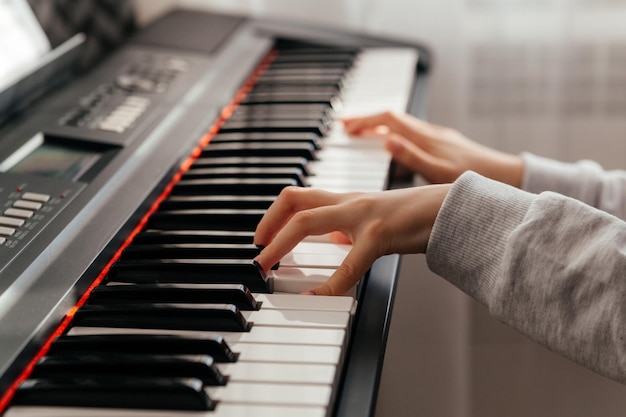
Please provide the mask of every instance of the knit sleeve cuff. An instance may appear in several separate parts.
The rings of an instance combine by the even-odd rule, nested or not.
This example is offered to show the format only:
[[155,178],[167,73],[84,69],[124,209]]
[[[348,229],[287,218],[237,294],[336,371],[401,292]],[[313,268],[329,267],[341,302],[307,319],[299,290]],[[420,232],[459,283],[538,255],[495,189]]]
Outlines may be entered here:
[[522,221],[535,195],[486,178],[472,172],[467,172],[457,179],[451,188],[442,206],[432,229],[426,252],[427,262],[432,271],[443,277],[480,302],[488,306],[492,295],[494,286],[499,277],[510,234]]

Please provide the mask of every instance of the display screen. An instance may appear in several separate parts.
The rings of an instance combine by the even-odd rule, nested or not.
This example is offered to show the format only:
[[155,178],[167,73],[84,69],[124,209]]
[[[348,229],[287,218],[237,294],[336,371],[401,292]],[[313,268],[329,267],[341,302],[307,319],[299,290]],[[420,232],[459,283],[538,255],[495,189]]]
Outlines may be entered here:
[[66,147],[45,142],[24,157],[7,171],[9,172],[36,175],[75,181],[92,166],[102,155],[98,152]]

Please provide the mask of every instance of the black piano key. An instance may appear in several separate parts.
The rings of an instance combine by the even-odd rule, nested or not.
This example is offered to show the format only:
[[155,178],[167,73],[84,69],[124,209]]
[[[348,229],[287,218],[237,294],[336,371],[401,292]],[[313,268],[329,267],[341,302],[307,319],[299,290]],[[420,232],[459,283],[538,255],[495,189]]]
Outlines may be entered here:
[[347,71],[351,68],[354,62],[354,56],[337,54],[313,53],[303,53],[305,54],[289,51],[281,51],[273,60],[269,68],[273,69],[276,68],[294,67],[299,68],[342,68]]
[[300,112],[292,109],[289,111],[280,111],[272,108],[272,106],[268,107],[256,106],[249,106],[247,107],[239,107],[231,114],[228,120],[238,121],[243,120],[249,121],[252,120],[279,120],[283,121],[292,120],[300,120],[304,119],[317,121],[326,125],[330,125],[332,120],[325,108],[324,110],[318,112],[309,110]]
[[316,134],[304,132],[222,132],[222,131],[211,139],[211,144],[215,145],[219,143],[239,143],[256,142],[273,143],[296,142],[300,142],[310,144],[316,149],[321,149],[322,145],[322,138]]
[[329,129],[328,125],[316,120],[303,119],[295,120],[230,120],[224,123],[219,132],[229,133],[234,132],[246,133],[263,132],[297,132],[312,133],[319,136],[325,136]]
[[288,89],[277,88],[258,91],[251,90],[246,96],[246,98],[254,102],[267,101],[268,104],[289,103],[304,103],[302,104],[312,103],[325,104],[330,105],[330,101],[338,94],[334,91],[297,91],[293,89]]
[[252,106],[238,107],[229,115],[229,120],[288,120],[301,119],[316,120],[325,124],[330,124],[333,120],[333,111],[326,106],[320,105],[295,105],[291,106],[276,104],[269,104],[265,106]]
[[147,225],[150,228],[173,230],[171,229],[185,230],[202,229],[248,231],[254,231],[266,210],[246,209],[190,209],[188,210],[160,210],[152,214],[148,220]]
[[149,260],[119,260],[111,266],[107,279],[110,281],[136,283],[177,283],[242,284],[254,292],[271,293],[273,281],[269,280],[264,270],[256,261],[240,259],[221,260],[217,259],[151,259]]
[[[169,197],[161,202],[159,206],[159,210],[172,210],[215,209],[242,209],[265,210],[275,201],[275,196],[237,196],[219,195],[181,196],[175,195]],[[209,168],[218,174],[222,169],[226,172],[233,170],[247,169],[248,168]],[[248,243],[246,242],[231,242],[234,243]],[[217,243],[230,243],[228,242],[214,242]],[[249,168],[253,170],[258,168]]]
[[259,79],[259,81],[263,79],[263,77],[267,75],[271,76],[288,75],[313,76],[321,76],[334,77],[337,79],[345,78],[348,73],[345,69],[341,68],[321,67],[317,67],[305,68],[301,69],[295,68],[291,68],[269,67],[262,75]]
[[288,95],[286,94],[295,96],[302,95],[308,95],[313,94],[317,96],[327,95],[327,97],[340,96],[342,95],[342,89],[337,85],[315,85],[305,80],[304,82],[298,84],[294,83],[286,85],[281,83],[268,83],[268,82],[257,84],[250,90],[249,94]]
[[336,51],[319,50],[317,51],[293,51],[281,50],[272,62],[272,66],[283,63],[314,63],[322,67],[329,63],[341,63],[348,66],[352,65],[354,58],[354,53],[343,53]]
[[196,258],[203,259],[251,259],[258,255],[260,249],[253,244],[193,243],[170,243],[166,244],[131,245],[124,250],[120,259],[139,259],[168,258],[172,257],[190,259]]
[[283,88],[287,87],[296,88],[301,88],[301,86],[306,85],[306,88],[311,90],[320,89],[325,90],[332,93],[332,96],[336,95],[341,96],[347,82],[341,77],[328,76],[296,75],[274,75],[268,76],[260,83],[256,85],[254,91],[259,92],[268,92],[280,87]]
[[121,285],[101,285],[94,288],[88,300],[89,304],[106,304],[150,302],[155,303],[210,303],[233,304],[241,310],[250,311],[259,309],[261,304],[257,302],[252,294],[244,285],[234,284],[125,284]]
[[320,68],[329,69],[333,69],[347,71],[352,65],[348,63],[336,62],[328,62],[321,65],[315,62],[291,62],[284,61],[280,62],[273,62],[271,69],[283,69],[287,68],[294,69],[316,69]]
[[182,178],[183,180],[192,179],[216,179],[237,178],[242,179],[287,178],[295,181],[300,186],[308,186],[302,171],[298,168],[274,168],[272,169],[254,168],[194,168],[187,171]]
[[289,186],[298,186],[297,181],[289,178],[281,178],[257,179],[253,178],[245,179],[231,179],[227,178],[221,179],[200,179],[180,180],[172,189],[172,195],[253,195],[276,196],[285,188]]
[[298,114],[309,114],[317,117],[320,113],[326,117],[332,118],[333,114],[333,109],[328,106],[323,104],[307,103],[297,103],[288,105],[276,104],[272,104],[262,105],[260,104],[252,106],[241,106],[237,107],[233,114],[241,115],[243,114],[247,115],[262,114],[287,114],[291,113]]
[[122,379],[138,377],[173,378],[196,378],[200,380],[206,385],[214,386],[226,384],[227,379],[216,366],[212,357],[207,355],[155,355],[143,353],[123,353],[93,352],[89,353],[59,354],[46,356],[39,360],[33,370],[30,378],[49,378],[53,377],[72,378],[86,378],[107,376],[118,379]]
[[88,304],[81,307],[76,311],[71,324],[75,326],[97,327],[137,328],[146,329],[188,330],[207,331],[225,331],[242,332],[249,331],[251,326],[243,316],[238,308],[231,304],[205,304],[149,303],[138,303],[134,304],[108,304],[104,305]]
[[276,47],[280,50],[282,54],[289,54],[293,53],[297,54],[301,54],[305,53],[310,54],[320,53],[331,54],[339,54],[355,56],[361,51],[361,48],[355,46],[327,45],[323,45],[312,43],[304,43],[298,40],[294,40],[286,38],[277,39]]
[[306,177],[311,175],[308,165],[307,159],[299,157],[268,157],[264,158],[254,157],[205,157],[195,160],[192,166],[194,168],[247,168],[255,167],[260,168],[278,168],[295,167],[301,170]]
[[276,143],[274,142],[266,143],[262,141],[256,142],[234,143],[222,143],[210,144],[202,150],[201,157],[295,157],[304,158],[308,160],[316,160],[316,152],[315,148],[312,144],[300,142],[282,142]]
[[255,93],[250,92],[242,101],[240,105],[250,105],[285,104],[322,104],[335,109],[339,108],[341,104],[341,100],[334,95],[329,95],[325,93],[304,93],[300,94],[280,93],[267,93],[263,92]]
[[334,45],[333,46],[316,44],[317,43],[305,43],[301,41],[287,38],[280,38],[276,40],[275,47],[283,54],[288,54],[293,53],[297,54],[308,53],[312,54],[317,53],[334,54],[332,53],[350,55],[354,56],[359,53],[361,49],[359,47]]
[[102,334],[100,335],[63,335],[56,338],[50,347],[49,354],[82,352],[83,353],[130,353],[168,355],[180,354],[179,355],[198,354],[211,356],[217,362],[236,362],[237,354],[232,351],[221,335],[215,334],[189,334],[184,336],[159,334]]
[[74,379],[58,377],[60,378],[31,379],[24,382],[17,388],[12,402],[15,405],[88,407],[178,410],[210,410],[214,409],[215,404],[204,391],[203,384],[199,379],[161,378],[80,378]]
[[259,91],[266,88],[281,87],[291,87],[310,86],[311,88],[324,87],[331,87],[337,91],[341,91],[346,85],[346,78],[344,69],[337,69],[328,71],[316,68],[306,69],[289,68],[280,70],[265,72],[254,87]]
[[252,244],[254,241],[254,232],[250,231],[233,231],[211,230],[154,230],[148,229],[137,234],[133,239],[133,245],[142,244],[177,243],[223,243]]

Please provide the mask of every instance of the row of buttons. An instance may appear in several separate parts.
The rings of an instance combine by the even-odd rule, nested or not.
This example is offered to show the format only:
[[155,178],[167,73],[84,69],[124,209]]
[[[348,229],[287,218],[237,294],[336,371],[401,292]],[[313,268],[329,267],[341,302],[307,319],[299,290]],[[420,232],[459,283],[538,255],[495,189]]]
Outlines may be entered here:
[[135,121],[149,106],[151,102],[146,98],[138,96],[128,96],[121,104],[110,113],[99,123],[98,128],[101,130],[110,131],[120,133],[124,132],[128,127],[132,125]]
[[119,133],[123,132],[133,124],[149,107],[151,103],[150,99],[136,95],[122,96],[115,94],[115,90],[112,87],[102,86],[91,94],[81,100],[81,104],[71,110],[59,120],[59,124],[69,126],[90,128]]
[[15,234],[17,228],[21,227],[25,221],[31,218],[51,197],[47,194],[29,192],[25,192],[21,197],[21,199],[14,202],[12,207],[5,210],[2,216],[0,216],[0,246],[6,242],[6,238]]

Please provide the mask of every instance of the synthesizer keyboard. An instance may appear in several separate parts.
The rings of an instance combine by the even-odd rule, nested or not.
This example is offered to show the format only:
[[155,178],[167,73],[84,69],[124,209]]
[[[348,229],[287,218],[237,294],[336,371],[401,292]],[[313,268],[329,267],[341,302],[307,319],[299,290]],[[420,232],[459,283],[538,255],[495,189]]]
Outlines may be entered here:
[[396,255],[381,258],[355,288],[341,297],[308,297],[297,294],[326,280],[343,259],[350,246],[330,243],[324,236],[305,240],[267,274],[251,260],[259,250],[251,243],[255,225],[273,199],[285,186],[309,186],[335,191],[377,191],[394,186],[393,165],[377,140],[346,137],[338,120],[341,116],[389,110],[422,113],[428,53],[417,45],[338,32],[208,13],[175,11],[142,31],[101,65],[32,105],[2,127],[0,146],[0,301],[0,408],[8,416],[162,416],[176,415],[361,416],[373,413],[399,259]]

